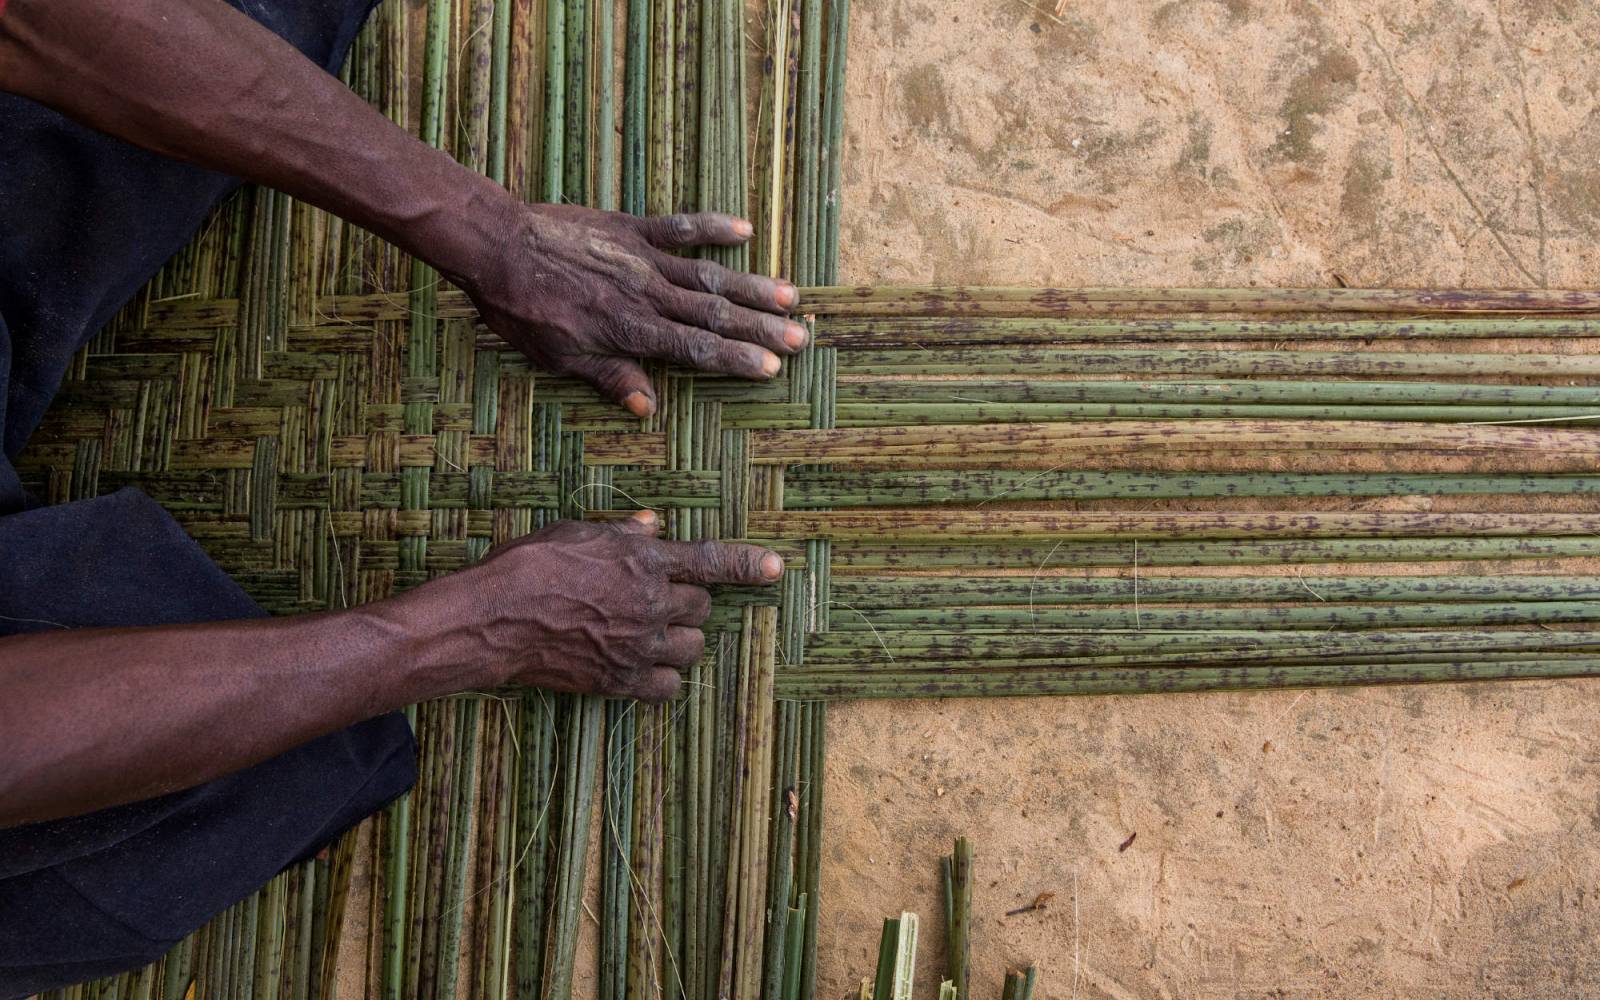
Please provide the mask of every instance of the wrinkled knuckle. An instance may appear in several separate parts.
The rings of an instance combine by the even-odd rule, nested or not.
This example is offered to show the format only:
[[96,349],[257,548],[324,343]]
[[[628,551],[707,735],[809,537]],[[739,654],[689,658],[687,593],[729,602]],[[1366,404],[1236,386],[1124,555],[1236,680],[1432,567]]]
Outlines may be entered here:
[[700,259],[695,266],[695,278],[702,290],[710,294],[719,295],[723,293],[725,284],[724,269],[711,260]]
[[707,540],[703,540],[695,543],[694,557],[698,565],[713,575],[720,575],[726,569],[726,547],[718,542]]
[[684,334],[683,355],[686,362],[692,367],[702,370],[708,368],[715,362],[717,353],[715,341],[713,337]]
[[689,244],[695,241],[698,231],[698,227],[693,217],[686,214],[675,214],[663,218],[663,229],[669,240],[679,244]]
[[669,606],[666,594],[663,587],[652,585],[646,588],[639,601],[643,618],[653,626],[666,620],[669,616]]
[[705,310],[704,324],[707,329],[720,334],[727,330],[732,319],[732,306],[726,299],[719,297],[712,297],[708,303]]

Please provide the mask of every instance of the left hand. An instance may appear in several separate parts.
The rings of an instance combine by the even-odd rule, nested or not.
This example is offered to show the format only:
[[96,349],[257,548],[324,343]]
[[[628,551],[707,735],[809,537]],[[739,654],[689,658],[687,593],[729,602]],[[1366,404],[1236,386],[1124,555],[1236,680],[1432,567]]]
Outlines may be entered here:
[[794,354],[806,344],[806,327],[784,318],[799,298],[793,284],[752,274],[735,272],[710,261],[673,256],[664,250],[703,245],[737,245],[751,237],[751,223],[717,212],[644,218],[569,205],[519,205],[495,257],[466,288],[489,328],[550,373],[580,377],[637,416],[649,416],[657,406],[650,380],[636,358],[657,358],[702,371],[766,380],[779,372],[779,354]]

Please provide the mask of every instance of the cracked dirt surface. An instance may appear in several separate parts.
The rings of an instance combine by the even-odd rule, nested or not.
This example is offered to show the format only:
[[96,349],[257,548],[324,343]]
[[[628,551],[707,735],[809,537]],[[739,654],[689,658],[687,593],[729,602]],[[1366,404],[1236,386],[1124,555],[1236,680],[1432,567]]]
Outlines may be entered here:
[[[819,997],[852,996],[873,964],[881,918],[909,908],[924,919],[918,996],[933,996],[942,966],[936,860],[959,834],[974,838],[978,855],[973,995],[998,996],[1004,970],[1037,963],[1043,997],[1600,997],[1600,903],[1600,683],[1569,682],[1203,696],[841,705],[831,711]],[[1600,14],[1579,0],[1083,3],[1007,1],[854,0],[841,246],[844,281],[1210,285],[1594,285],[1600,276],[1600,67],[1591,54]],[[1003,917],[1044,891],[1056,894],[1042,912]]]

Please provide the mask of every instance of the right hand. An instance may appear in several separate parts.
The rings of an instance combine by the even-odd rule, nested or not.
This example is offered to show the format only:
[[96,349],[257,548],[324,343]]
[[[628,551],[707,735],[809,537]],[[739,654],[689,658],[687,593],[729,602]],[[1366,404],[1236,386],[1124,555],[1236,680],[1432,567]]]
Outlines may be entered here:
[[659,522],[651,511],[614,522],[562,521],[499,549],[477,565],[426,584],[402,596],[410,623],[422,617],[425,633],[439,638],[448,660],[487,674],[470,685],[523,684],[562,691],[623,696],[658,702],[674,696],[681,684],[680,670],[699,660],[706,643],[701,627],[711,610],[706,584],[771,585],[782,576],[782,559],[765,548],[746,544],[664,541],[655,537]]

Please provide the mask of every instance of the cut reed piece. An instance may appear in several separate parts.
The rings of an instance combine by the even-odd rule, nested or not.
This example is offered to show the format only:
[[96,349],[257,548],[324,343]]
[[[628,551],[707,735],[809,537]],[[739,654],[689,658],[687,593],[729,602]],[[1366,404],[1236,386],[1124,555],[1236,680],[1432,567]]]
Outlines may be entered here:
[[965,837],[955,840],[953,852],[940,868],[946,874],[947,940],[946,963],[946,978],[955,985],[957,1000],[967,1000],[970,996],[970,934],[972,922],[973,870],[973,851],[970,843]]
[[1069,315],[1075,313],[1317,313],[1482,314],[1567,314],[1600,312],[1600,293],[1585,290],[1515,289],[1463,289],[1251,288],[1247,289],[1077,288],[1035,288],[958,286],[834,286],[801,289],[806,310],[817,315],[894,316],[987,314],[1019,317]]
[[916,913],[903,912],[896,923],[896,938],[893,962],[893,971],[889,994],[892,1000],[912,1000],[919,931],[919,919]]
[[863,981],[861,996],[870,996],[877,1000],[912,1000],[920,918],[913,912],[902,912],[898,918],[886,918],[881,931],[875,975],[872,979]]
[[1002,1000],[1032,1000],[1035,985],[1037,977],[1037,969],[1031,966],[1023,972],[1013,971],[1007,973],[1002,994]]

